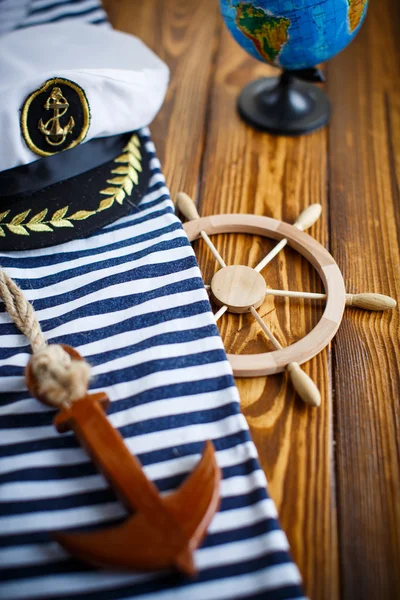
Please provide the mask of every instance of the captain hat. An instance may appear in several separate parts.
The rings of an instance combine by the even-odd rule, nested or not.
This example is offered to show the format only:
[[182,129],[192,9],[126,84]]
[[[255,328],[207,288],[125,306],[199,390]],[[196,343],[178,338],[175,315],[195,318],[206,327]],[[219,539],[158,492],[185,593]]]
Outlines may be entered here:
[[166,65],[136,37],[109,29],[85,24],[60,23],[21,29],[0,37],[0,133],[2,141],[0,153],[0,250],[22,250],[56,244],[87,235],[131,211],[147,191],[149,175],[148,157],[145,146],[145,135],[140,130],[151,122],[161,106],[167,89],[169,73]]

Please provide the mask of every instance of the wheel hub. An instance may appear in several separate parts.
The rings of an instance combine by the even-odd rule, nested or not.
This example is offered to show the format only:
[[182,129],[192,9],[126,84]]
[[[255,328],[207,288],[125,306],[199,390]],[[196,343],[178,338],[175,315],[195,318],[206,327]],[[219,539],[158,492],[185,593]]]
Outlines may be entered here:
[[234,313],[243,313],[250,312],[251,307],[258,308],[262,303],[265,297],[267,290],[266,283],[262,275],[250,267],[241,265],[235,265],[222,268],[215,274],[211,282],[211,292],[214,300],[219,306],[228,305],[228,311]]

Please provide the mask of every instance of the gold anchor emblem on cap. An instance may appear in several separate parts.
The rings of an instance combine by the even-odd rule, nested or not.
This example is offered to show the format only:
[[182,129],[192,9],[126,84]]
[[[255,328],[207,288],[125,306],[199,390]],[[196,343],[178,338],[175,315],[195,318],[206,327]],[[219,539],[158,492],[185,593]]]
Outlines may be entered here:
[[45,124],[41,118],[38,124],[39,129],[46,137],[46,142],[52,146],[59,146],[64,142],[68,134],[72,132],[75,122],[72,116],[70,117],[69,121],[65,127],[62,127],[60,123],[60,118],[66,114],[69,108],[69,104],[63,95],[59,87],[54,87],[44,106],[46,110],[54,110],[54,115]]
[[21,131],[24,139],[29,149],[40,156],[50,156],[64,150],[73,148],[85,139],[90,125],[90,108],[84,91],[77,83],[61,77],[56,77],[46,81],[42,86],[31,93],[24,102],[21,112]]

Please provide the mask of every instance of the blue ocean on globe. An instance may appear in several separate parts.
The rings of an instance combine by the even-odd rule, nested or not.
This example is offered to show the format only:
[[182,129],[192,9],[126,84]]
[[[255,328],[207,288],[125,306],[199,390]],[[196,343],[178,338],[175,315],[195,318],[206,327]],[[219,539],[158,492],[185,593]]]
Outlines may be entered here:
[[310,68],[333,57],[348,45],[355,37],[366,15],[368,0],[220,0],[221,13],[229,30],[237,42],[250,54],[260,60],[279,67],[292,70]]

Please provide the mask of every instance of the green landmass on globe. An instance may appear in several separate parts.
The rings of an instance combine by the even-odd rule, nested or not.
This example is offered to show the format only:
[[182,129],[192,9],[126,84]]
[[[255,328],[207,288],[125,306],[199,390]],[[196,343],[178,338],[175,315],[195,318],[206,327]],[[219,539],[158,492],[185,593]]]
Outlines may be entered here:
[[348,14],[350,30],[352,33],[356,30],[360,23],[364,14],[364,11],[367,4],[368,0],[348,0],[349,10]]
[[[262,57],[269,63],[273,63],[281,51],[288,38],[288,30],[291,22],[288,18],[276,16],[267,13],[263,10],[245,2],[241,2],[236,5],[236,22],[237,26],[244,35],[251,40]],[[356,0],[347,0],[351,2]]]

